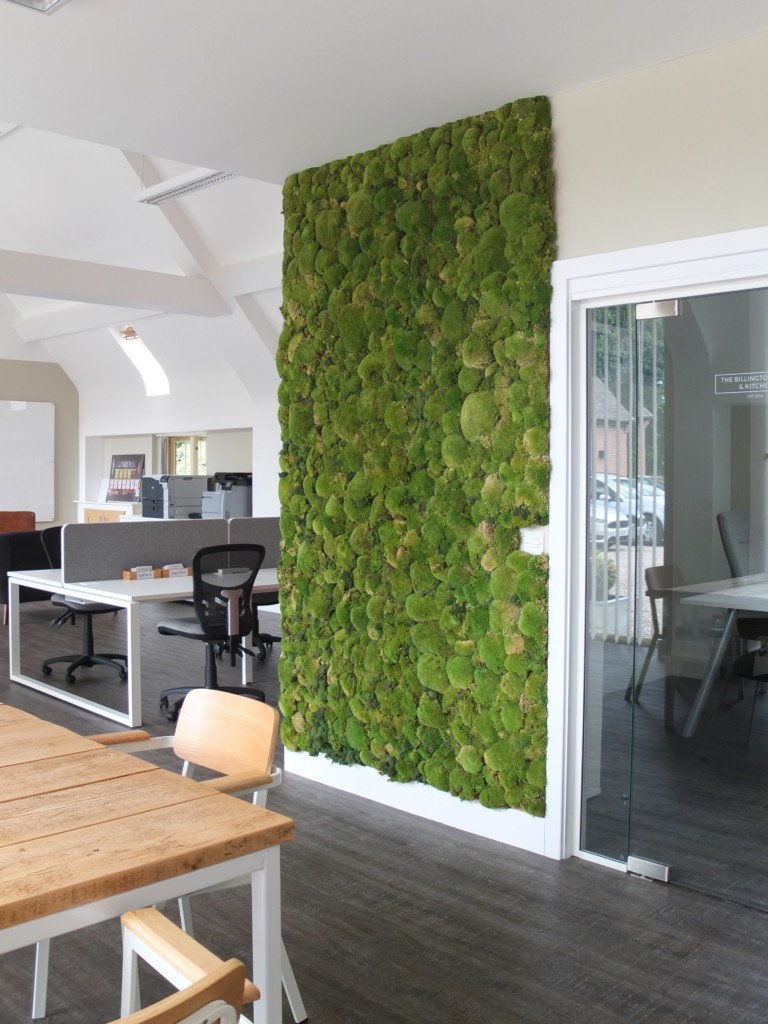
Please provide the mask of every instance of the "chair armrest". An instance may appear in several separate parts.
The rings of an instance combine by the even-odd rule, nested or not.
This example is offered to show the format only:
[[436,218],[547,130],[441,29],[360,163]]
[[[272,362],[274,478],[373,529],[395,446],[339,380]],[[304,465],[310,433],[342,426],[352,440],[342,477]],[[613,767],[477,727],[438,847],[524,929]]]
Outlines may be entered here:
[[89,735],[86,738],[106,746],[115,745],[119,745],[142,741],[151,740],[150,734],[143,730],[125,730],[116,732]]
[[[177,926],[154,907],[124,913],[121,918],[122,929],[131,936],[131,944],[141,957],[147,949],[164,962],[173,973],[177,973],[192,984],[224,963],[221,959]],[[260,992],[252,982],[246,979],[244,989],[243,1003],[250,1003],[260,998]],[[164,975],[164,972],[155,961],[151,959],[152,964]]]
[[[137,753],[168,748],[173,748],[174,736],[161,736],[153,737],[146,733],[142,736],[143,730],[128,730],[121,733],[115,733],[105,734],[109,737],[118,737],[118,740],[108,740],[106,744],[118,749],[123,749],[130,753]],[[100,742],[104,742],[102,736],[85,737],[90,738]]]
[[223,793],[232,794],[257,790],[273,786],[278,783],[275,775],[267,772],[244,772],[218,777],[200,782],[200,784],[216,790]]

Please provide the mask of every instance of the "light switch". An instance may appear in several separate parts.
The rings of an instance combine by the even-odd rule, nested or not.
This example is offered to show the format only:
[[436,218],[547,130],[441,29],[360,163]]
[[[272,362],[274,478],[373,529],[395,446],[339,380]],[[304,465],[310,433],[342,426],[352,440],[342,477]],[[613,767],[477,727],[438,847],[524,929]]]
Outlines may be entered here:
[[548,526],[521,527],[520,534],[520,550],[526,553],[534,555],[541,555],[548,552]]

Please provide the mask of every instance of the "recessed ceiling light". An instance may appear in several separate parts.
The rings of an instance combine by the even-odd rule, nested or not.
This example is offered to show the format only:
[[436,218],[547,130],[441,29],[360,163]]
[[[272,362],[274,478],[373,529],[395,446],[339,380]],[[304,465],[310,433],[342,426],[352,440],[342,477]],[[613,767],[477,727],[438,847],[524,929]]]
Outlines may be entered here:
[[140,202],[152,205],[157,205],[169,200],[181,198],[233,177],[233,173],[217,171],[206,168],[197,168],[137,192],[136,199]]
[[45,14],[53,13],[64,5],[69,0],[6,0]]

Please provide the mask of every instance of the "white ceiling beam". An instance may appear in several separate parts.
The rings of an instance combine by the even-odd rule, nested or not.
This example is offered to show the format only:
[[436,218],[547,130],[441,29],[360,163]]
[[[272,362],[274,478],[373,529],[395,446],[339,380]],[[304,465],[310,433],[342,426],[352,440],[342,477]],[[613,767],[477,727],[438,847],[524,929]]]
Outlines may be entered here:
[[282,286],[282,265],[283,253],[280,251],[222,268],[211,276],[213,281],[222,292],[233,297],[271,289]]
[[[197,272],[209,278],[218,268],[215,259],[181,206],[174,202],[155,208],[154,216],[160,226],[164,224],[167,243],[171,248],[180,267],[189,272]],[[123,155],[137,176],[137,187],[147,188],[161,183],[162,179],[150,159],[144,155],[122,149]]]
[[0,292],[51,298],[67,301],[92,303],[200,316],[222,316],[232,311],[208,279],[160,273],[0,249]]
[[17,333],[25,342],[42,341],[97,329],[107,328],[128,323],[135,324],[145,317],[159,315],[152,311],[95,304],[78,303],[64,308],[20,319],[14,325]]
[[253,295],[242,295],[235,298],[236,302],[249,324],[256,333],[272,357],[276,357],[279,338],[279,334],[262,311]]

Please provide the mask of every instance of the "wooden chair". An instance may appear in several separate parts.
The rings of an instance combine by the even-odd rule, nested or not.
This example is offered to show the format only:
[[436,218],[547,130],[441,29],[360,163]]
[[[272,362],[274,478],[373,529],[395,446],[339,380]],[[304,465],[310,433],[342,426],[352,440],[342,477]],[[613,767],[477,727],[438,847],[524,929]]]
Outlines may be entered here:
[[[183,1018],[185,1013],[199,1009],[198,1002],[212,1015],[203,1020],[237,1020],[244,1003],[252,1003],[261,996],[254,984],[246,979],[244,965],[236,960],[223,961],[174,924],[154,907],[124,913],[121,918],[123,941],[123,969],[121,999],[121,1019],[133,1022],[167,1020],[173,1024]],[[180,991],[178,995],[141,1011],[138,966],[139,957]],[[214,998],[229,1006],[230,1017],[217,1017],[209,1007]],[[221,993],[211,993],[210,987],[214,979],[221,979]],[[156,1018],[158,1012],[166,1012],[162,1004],[171,1002],[173,1014]],[[189,1005],[189,998],[195,987],[199,990],[193,1001],[195,1005]],[[181,1006],[181,1018],[175,1016]]]
[[[174,735],[150,738],[141,730],[100,734],[89,738],[135,753],[171,748],[183,763],[181,773],[191,777],[196,766],[219,773],[218,777],[200,783],[230,794],[252,794],[253,803],[264,807],[268,790],[282,782],[282,770],[272,764],[279,727],[279,714],[276,709],[260,701],[245,699],[240,695],[216,689],[198,688],[190,691],[182,705]],[[307,1019],[307,1015],[285,947],[281,939],[281,967],[282,981],[296,1024]],[[44,1016],[47,974],[48,940],[39,942],[33,1006],[40,1009],[33,1016]],[[192,924],[189,897],[179,900],[183,928],[191,936]],[[226,888],[250,883],[250,878],[242,878],[214,888]]]
[[[120,1022],[127,1024],[237,1024],[243,1004],[255,1001],[260,995],[256,986],[246,979],[244,964],[234,959],[223,961],[180,929],[154,908],[127,912],[121,919],[123,938],[123,972]],[[180,991],[141,1010],[137,965],[140,957]]]

